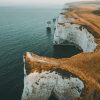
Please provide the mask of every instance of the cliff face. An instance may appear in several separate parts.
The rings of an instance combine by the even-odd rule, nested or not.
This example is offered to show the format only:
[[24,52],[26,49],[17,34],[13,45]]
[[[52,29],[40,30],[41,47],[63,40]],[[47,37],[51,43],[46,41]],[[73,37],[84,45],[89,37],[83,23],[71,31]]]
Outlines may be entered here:
[[[74,45],[83,50],[85,52],[76,55],[72,57],[68,58],[57,59],[55,58],[41,57],[30,52],[28,52],[24,55],[24,59],[25,67],[24,65],[25,70],[24,87],[22,98],[22,100],[100,100],[100,16],[96,15],[92,13],[93,11],[98,9],[99,8],[98,4],[91,4],[93,5],[87,4],[81,4],[78,6],[79,4],[71,4],[71,8],[67,9],[65,9],[63,13],[59,16],[56,22],[56,30],[54,34],[54,44],[57,45]],[[65,11],[68,10],[70,11]]]
[[61,15],[60,15],[57,20],[56,25],[56,29],[54,35],[54,45],[75,45],[81,49],[85,52],[92,52],[96,49],[96,45],[95,40],[92,34],[89,32],[88,31],[84,26],[76,24],[74,24],[70,23],[74,21],[74,18],[64,18],[67,16]]
[[[53,100],[74,100],[76,100],[80,98],[80,100],[99,100],[100,98],[100,83],[99,85],[100,77],[100,54],[100,50],[99,50],[94,53],[82,53],[78,55],[74,56],[70,58],[59,59],[43,57],[38,56],[32,53],[27,52],[24,56],[25,66],[25,73],[24,84],[24,88],[22,98],[22,100],[52,100],[48,98],[57,98]],[[97,99],[94,99],[95,98]]]
[[[44,58],[40,58],[40,57],[31,53],[27,52],[25,58],[24,56],[25,69],[24,88],[23,94],[22,96],[22,100],[49,100],[49,98],[56,98],[58,100],[73,100],[73,98],[77,98],[81,95],[84,88],[84,84],[83,83],[79,78],[74,75],[59,68],[55,68],[55,69],[50,66],[54,65],[58,65],[58,63],[54,61]],[[45,70],[41,69],[42,63],[44,68],[45,66]],[[33,65],[31,67],[30,64],[33,64],[34,62],[35,66],[33,68]],[[40,67],[39,65],[40,62]],[[47,65],[47,69],[46,67]]]
[[[58,69],[53,69],[53,68],[50,70],[45,69],[44,71],[40,68],[39,69],[41,69],[40,72],[39,72],[38,67],[41,67],[42,63],[44,63],[45,68],[47,67],[45,66],[46,64],[49,69],[50,64],[53,64],[53,62],[49,63],[49,61],[46,61],[46,58],[42,58],[42,59],[38,56],[32,54],[28,52],[27,51],[25,58],[26,62],[24,63],[27,63],[27,60],[34,62],[34,65],[37,62],[37,64],[31,69],[35,69],[33,70],[34,71],[30,70],[31,71],[33,72],[29,72],[29,71],[27,68],[28,64],[30,67],[29,63],[27,64],[26,69],[26,75],[24,79],[24,89],[22,97],[22,100],[52,100],[49,98],[53,98],[55,100],[73,100],[73,98],[81,97],[80,96],[83,90],[84,86],[83,82],[78,78],[72,74],[61,69],[57,68]],[[39,63],[41,63],[41,65],[39,66]],[[34,61],[36,60],[36,62]]]

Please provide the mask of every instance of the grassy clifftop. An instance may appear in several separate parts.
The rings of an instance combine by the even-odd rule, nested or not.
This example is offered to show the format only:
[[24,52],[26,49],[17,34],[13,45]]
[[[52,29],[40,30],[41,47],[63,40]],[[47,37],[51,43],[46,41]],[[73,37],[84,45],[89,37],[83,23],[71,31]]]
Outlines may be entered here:
[[97,44],[97,50],[96,48],[95,52],[89,53],[81,53],[70,58],[54,59],[56,58],[41,57],[37,55],[33,54],[32,55],[31,57],[27,55],[29,54],[27,52],[24,57],[26,62],[26,70],[27,74],[29,74],[35,71],[39,72],[44,71],[46,71],[60,69],[73,74],[78,77],[84,82],[85,88],[83,92],[83,95],[77,100],[100,100],[100,16],[98,16],[98,13],[100,13],[100,2],[85,2],[83,3],[72,3],[72,7],[71,11],[67,12],[64,13],[64,14],[66,18],[68,17],[75,18],[75,20],[70,24],[75,24],[84,25],[91,33],[94,37]]

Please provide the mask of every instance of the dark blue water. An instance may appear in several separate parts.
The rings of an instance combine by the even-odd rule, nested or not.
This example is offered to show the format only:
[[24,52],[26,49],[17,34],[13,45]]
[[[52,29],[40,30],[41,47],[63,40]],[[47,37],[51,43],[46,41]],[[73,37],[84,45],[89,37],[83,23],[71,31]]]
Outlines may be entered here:
[[[8,7],[0,7],[0,100],[20,100],[23,88],[23,58],[22,58],[24,53],[27,51],[33,52],[40,55],[52,57],[64,57],[71,56],[73,51],[73,53],[76,53],[73,46],[73,50],[71,52],[71,48],[67,47],[53,48],[53,42],[52,44],[53,38],[53,31],[50,33],[46,32],[46,30],[45,25],[46,21],[51,20],[57,16],[58,16],[59,10],[60,9],[44,9],[28,8]],[[65,51],[69,50],[68,51],[68,52]]]

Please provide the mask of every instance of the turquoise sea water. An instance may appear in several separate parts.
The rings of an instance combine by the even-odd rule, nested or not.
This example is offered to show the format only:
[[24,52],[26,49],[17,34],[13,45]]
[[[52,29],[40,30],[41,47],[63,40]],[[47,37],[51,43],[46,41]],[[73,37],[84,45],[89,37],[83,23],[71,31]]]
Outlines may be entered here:
[[20,100],[21,92],[22,94],[23,84],[23,55],[26,51],[30,51],[38,53],[38,54],[52,56],[52,53],[53,49],[51,45],[52,45],[52,35],[46,33],[45,25],[46,21],[51,20],[55,17],[56,17],[59,11],[58,9],[45,9],[37,8],[39,9],[26,7],[22,7],[24,8],[18,7],[0,7],[0,100]]
[[[51,20],[56,17],[58,16],[60,10],[58,9],[44,9],[40,8],[36,9],[37,8],[22,7],[24,8],[18,7],[0,7],[0,100],[20,100],[23,88],[23,78],[24,80],[23,71],[23,54],[27,51],[33,52],[40,55],[52,57],[68,57],[72,55],[72,52],[75,53],[77,52],[71,47],[60,47],[54,48],[53,45],[53,30],[51,33],[47,33],[45,27],[46,21]],[[66,51],[67,49],[68,51],[68,52]]]

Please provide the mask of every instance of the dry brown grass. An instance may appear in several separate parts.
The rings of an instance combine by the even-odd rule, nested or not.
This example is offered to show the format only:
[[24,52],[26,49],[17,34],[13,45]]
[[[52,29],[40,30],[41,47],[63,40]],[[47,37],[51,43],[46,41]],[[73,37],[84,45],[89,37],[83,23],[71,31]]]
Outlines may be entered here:
[[86,6],[88,5],[84,6],[86,5],[82,5],[80,6],[74,6],[74,9],[70,12],[66,14],[66,16],[69,15],[71,17],[75,18],[76,20],[72,23],[84,25],[91,28],[92,30],[93,28],[93,30],[97,35],[100,39],[100,16],[97,15],[92,12],[100,8],[98,7],[100,6],[88,6],[90,5]]
[[[31,73],[35,71],[39,72],[43,71],[47,71],[59,69],[65,70],[66,72],[70,72],[79,78],[84,82],[85,86],[84,94],[83,94],[82,98],[84,98],[89,97],[88,99],[81,99],[84,100],[91,100],[93,99],[89,99],[91,96],[91,98],[95,97],[92,95],[95,91],[97,92],[95,93],[100,92],[100,50],[98,50],[94,53],[82,53],[77,55],[70,58],[56,59],[55,58],[41,57],[33,54],[31,59],[30,57],[29,57],[27,53],[26,52],[25,58],[27,66],[26,65],[27,74]],[[98,98],[97,100],[99,100]]]

